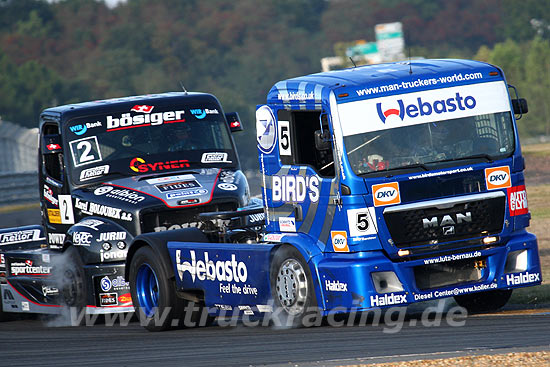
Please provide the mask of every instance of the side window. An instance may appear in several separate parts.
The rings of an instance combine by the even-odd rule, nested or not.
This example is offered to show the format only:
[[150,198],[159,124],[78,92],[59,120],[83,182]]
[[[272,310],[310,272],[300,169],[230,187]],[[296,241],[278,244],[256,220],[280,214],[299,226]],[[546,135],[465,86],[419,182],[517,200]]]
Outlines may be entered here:
[[[308,165],[313,167],[321,177],[335,177],[333,153],[332,149],[324,150],[317,150],[315,144],[315,131],[320,130],[320,123],[321,111],[295,111],[279,110],[278,115],[278,129],[280,158],[283,164],[288,165]],[[329,130],[326,114],[322,115],[323,130]]]
[[[63,182],[63,157],[61,141],[59,134],[58,126],[53,124],[43,124],[42,143],[42,171],[48,176],[58,181]],[[48,149],[47,145],[51,144],[57,144],[59,149],[54,149],[54,147]]]

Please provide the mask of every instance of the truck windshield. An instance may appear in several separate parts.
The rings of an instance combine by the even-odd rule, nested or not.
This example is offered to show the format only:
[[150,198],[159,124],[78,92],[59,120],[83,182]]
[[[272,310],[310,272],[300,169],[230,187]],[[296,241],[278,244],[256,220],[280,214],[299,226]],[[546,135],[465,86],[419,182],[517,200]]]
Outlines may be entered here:
[[[145,113],[137,111],[130,113],[115,113],[109,116],[99,115],[71,121],[66,125],[68,140],[69,159],[71,168],[71,177],[73,182],[87,183],[107,174],[133,175],[146,173],[151,174],[174,169],[188,168],[229,167],[236,166],[236,157],[227,124],[221,112],[213,106],[212,108],[173,110],[175,109],[156,110]],[[149,106],[135,106],[143,109]]]
[[490,160],[506,157],[513,153],[514,147],[514,139],[513,126],[510,112],[499,112],[499,113],[480,115],[376,131],[346,136],[344,140],[349,161],[355,173],[359,175],[363,175],[378,171],[396,170],[406,168],[415,168],[427,170],[438,168],[438,163],[476,158]]

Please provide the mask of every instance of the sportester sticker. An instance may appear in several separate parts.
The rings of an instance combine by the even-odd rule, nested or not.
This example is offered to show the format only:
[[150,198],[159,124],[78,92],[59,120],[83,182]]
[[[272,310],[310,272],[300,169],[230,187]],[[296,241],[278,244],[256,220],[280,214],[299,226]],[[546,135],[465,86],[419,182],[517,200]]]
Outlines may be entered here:
[[382,206],[394,204],[398,204],[401,202],[398,182],[390,182],[392,183],[379,184],[373,185],[372,187],[374,206]]
[[331,236],[333,248],[335,252],[349,252],[349,248],[347,242],[347,232],[345,231],[331,231]]
[[511,187],[511,179],[509,166],[499,166],[501,167],[485,168],[485,175],[487,190],[491,190],[498,189],[507,188]]

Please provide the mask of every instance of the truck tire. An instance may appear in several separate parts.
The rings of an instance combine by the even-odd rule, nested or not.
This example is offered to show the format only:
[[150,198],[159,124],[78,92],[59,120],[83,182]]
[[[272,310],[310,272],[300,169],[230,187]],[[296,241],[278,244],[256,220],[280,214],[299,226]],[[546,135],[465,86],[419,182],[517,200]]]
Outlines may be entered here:
[[162,331],[176,327],[183,323],[185,300],[177,297],[175,284],[174,280],[169,277],[169,273],[167,269],[168,264],[164,264],[154,251],[149,246],[145,246],[138,249],[132,259],[129,272],[130,278],[130,284],[132,300],[138,317],[142,326],[148,330],[153,332]]
[[278,321],[283,326],[299,327],[306,326],[310,326],[309,322],[305,322],[306,315],[310,321],[317,320],[321,317],[317,305],[314,287],[310,270],[299,251],[293,247],[289,246],[283,246],[274,255],[271,266],[270,279],[273,299],[276,310],[275,314],[281,314],[281,320],[273,320],[277,325]]
[[511,296],[513,290],[493,290],[484,292],[468,294],[464,295],[454,296],[455,302],[460,306],[466,308],[469,313],[479,313],[495,311],[503,307],[507,303]]
[[82,261],[78,253],[74,247],[68,247],[63,254],[64,258],[63,267],[60,273],[61,279],[59,280],[61,287],[61,292],[64,304],[70,308],[75,308],[77,318],[75,320],[71,320],[73,326],[83,325],[86,320],[85,315],[81,314],[86,310],[87,287],[84,270]]

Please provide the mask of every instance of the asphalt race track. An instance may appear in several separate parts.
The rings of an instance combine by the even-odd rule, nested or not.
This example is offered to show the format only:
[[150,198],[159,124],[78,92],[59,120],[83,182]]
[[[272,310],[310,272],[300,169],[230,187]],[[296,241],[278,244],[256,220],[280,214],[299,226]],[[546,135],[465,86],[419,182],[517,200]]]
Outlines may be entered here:
[[440,326],[426,326],[417,318],[408,318],[398,333],[387,333],[388,325],[337,327],[323,326],[314,328],[277,330],[269,327],[224,327],[214,326],[157,333],[149,333],[136,322],[132,322],[127,326],[113,326],[97,325],[90,327],[46,327],[41,320],[29,319],[0,323],[0,359],[3,366],[75,366],[148,366],[152,365],[203,366],[239,366],[258,365],[315,366],[326,365],[333,366],[357,363],[369,363],[408,359],[443,358],[458,355],[481,354],[518,350],[550,350],[550,312],[545,310],[522,313],[508,313],[468,317],[462,327],[451,327],[443,320]]
[[[450,326],[444,315],[438,327],[435,320],[423,320],[421,316],[423,308],[412,309],[402,323],[363,323],[342,327],[325,326],[303,329],[274,329],[270,327],[224,327],[216,326],[151,333],[134,321],[127,326],[98,324],[90,327],[53,327],[39,319],[27,317],[19,320],[0,323],[0,365],[5,366],[140,366],[242,366],[257,365],[302,366],[337,366],[361,363],[379,363],[387,361],[434,358],[444,358],[462,355],[499,353],[516,351],[550,350],[550,310],[507,311],[496,314],[471,316],[465,319],[463,326]],[[38,209],[0,215],[0,228],[39,222]]]

